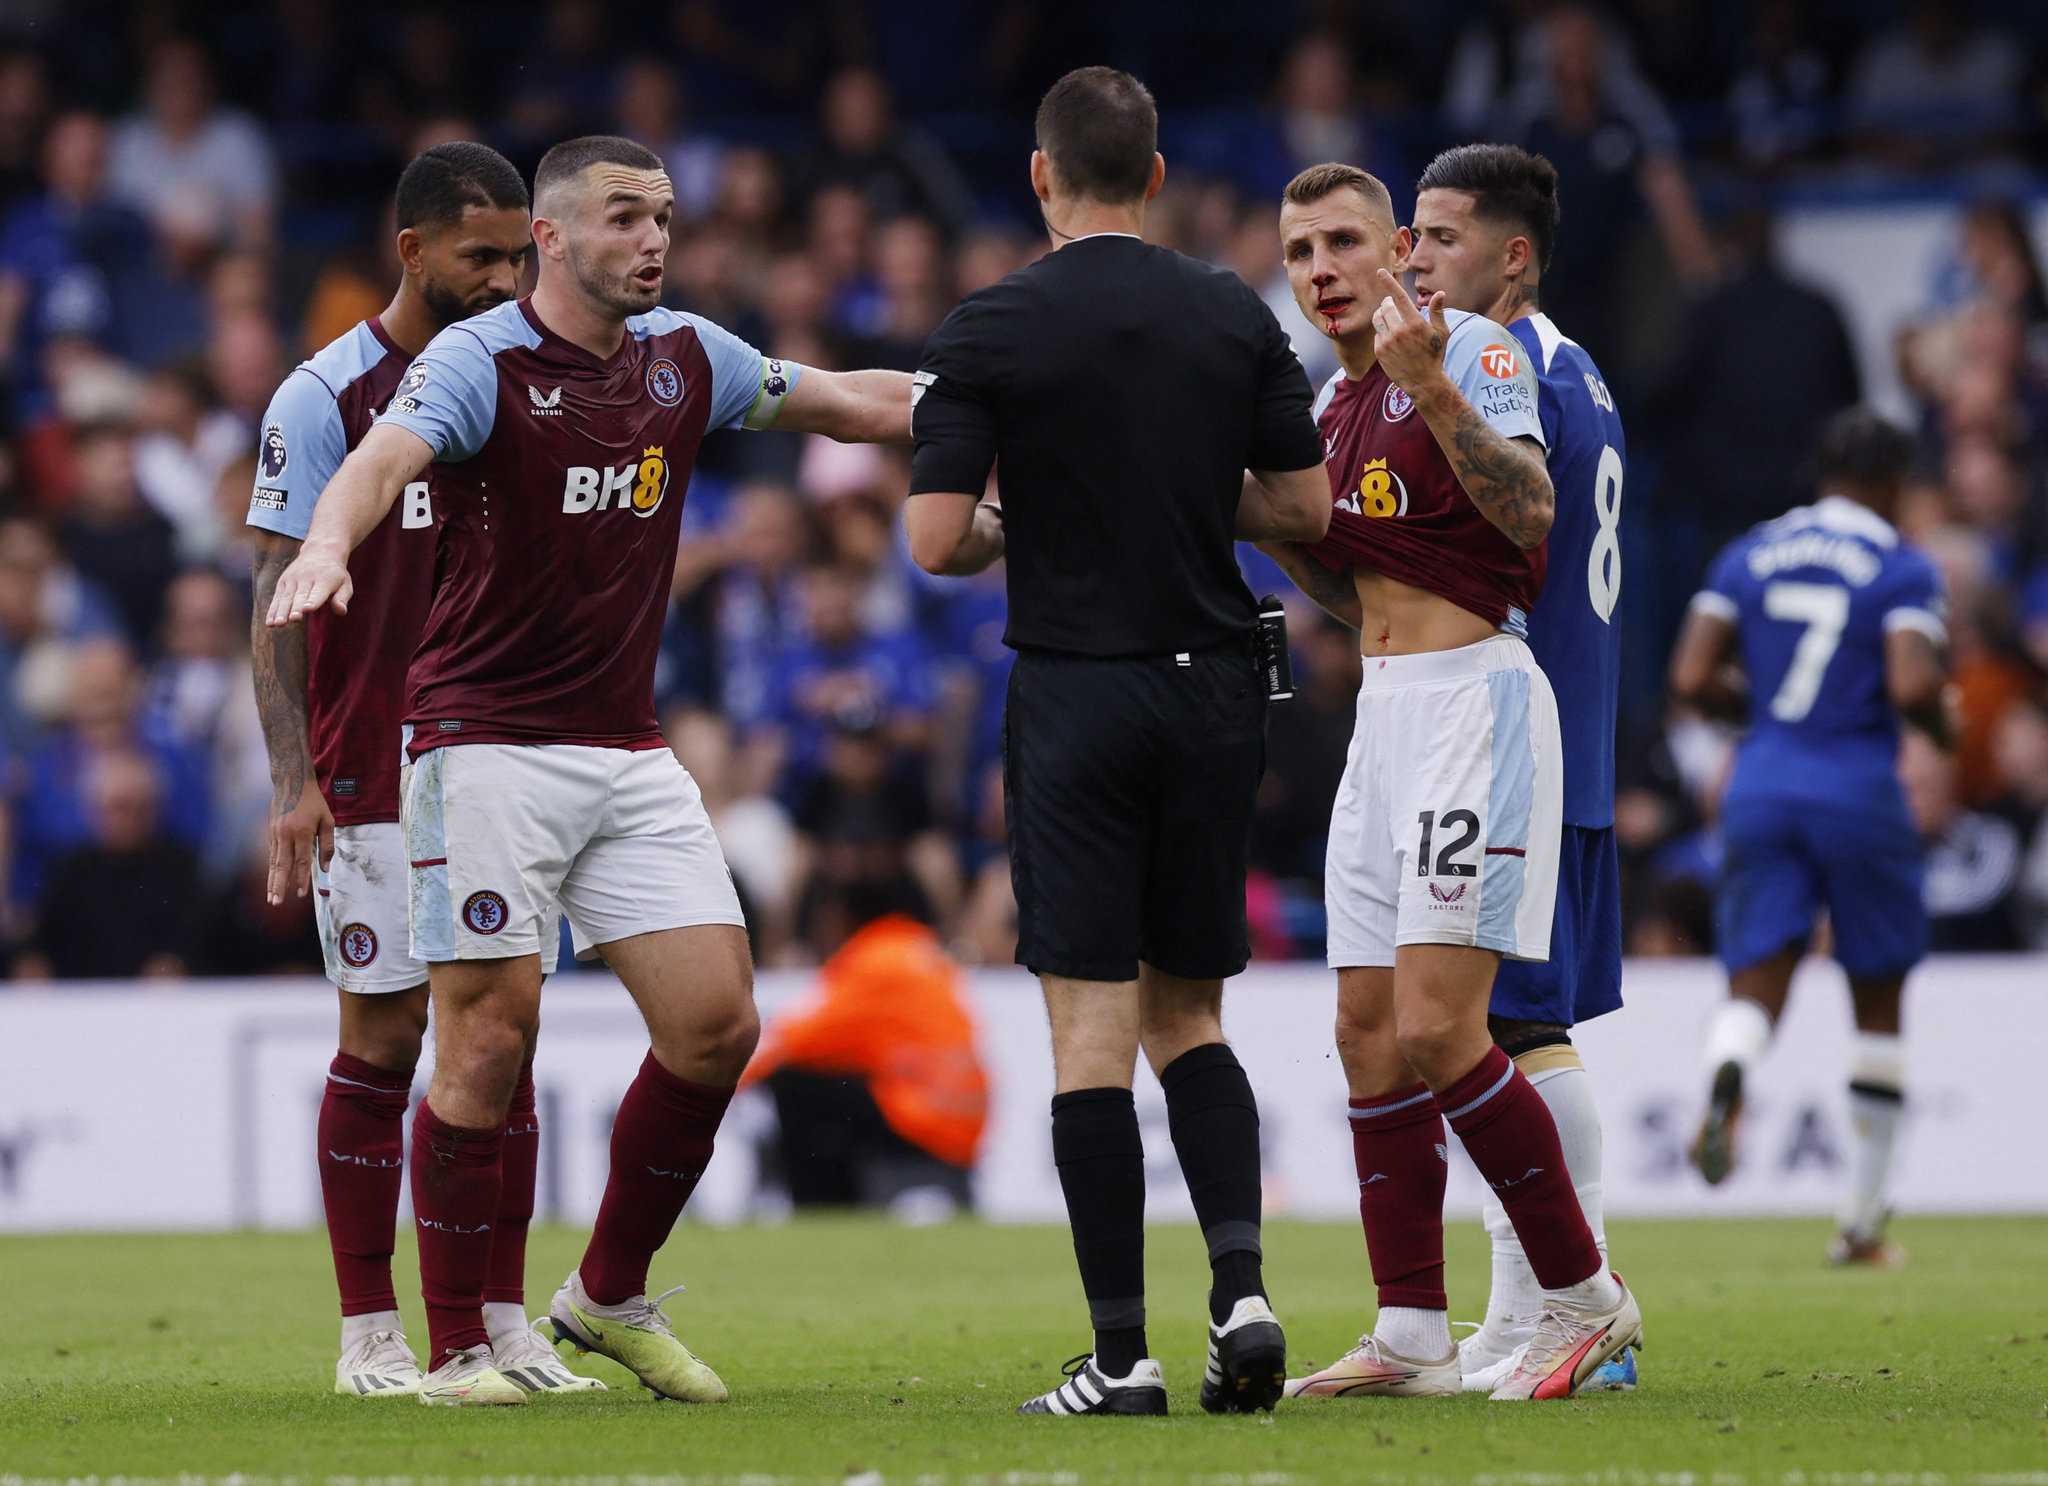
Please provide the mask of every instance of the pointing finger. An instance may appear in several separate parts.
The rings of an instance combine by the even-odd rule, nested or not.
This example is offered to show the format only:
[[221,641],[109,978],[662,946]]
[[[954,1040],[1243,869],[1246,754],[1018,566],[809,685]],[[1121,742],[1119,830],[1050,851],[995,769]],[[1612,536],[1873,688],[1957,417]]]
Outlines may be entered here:
[[1398,312],[1403,312],[1404,318],[1417,317],[1418,313],[1414,302],[1398,277],[1385,268],[1377,270],[1379,277],[1385,280],[1391,291],[1387,301],[1396,306]]

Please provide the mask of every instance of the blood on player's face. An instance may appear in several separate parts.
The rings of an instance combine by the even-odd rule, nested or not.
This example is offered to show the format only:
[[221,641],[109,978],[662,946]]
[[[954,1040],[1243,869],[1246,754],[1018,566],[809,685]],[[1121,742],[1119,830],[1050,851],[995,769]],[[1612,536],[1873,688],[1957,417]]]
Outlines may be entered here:
[[1392,228],[1376,220],[1358,191],[1342,188],[1306,205],[1284,202],[1280,219],[1283,256],[1294,298],[1305,316],[1334,341],[1370,333],[1370,317],[1386,294],[1376,272],[1383,268],[1398,276],[1407,268],[1409,234],[1405,228]]
[[416,258],[421,297],[441,325],[453,324],[515,297],[532,248],[530,216],[527,209],[471,206],[466,207],[461,222],[446,228],[410,229],[418,244],[409,253],[401,233],[401,257]]
[[1490,312],[1508,286],[1507,245],[1516,235],[1503,226],[1476,217],[1474,197],[1465,192],[1439,188],[1422,191],[1417,199],[1410,264],[1415,274],[1414,290],[1418,300],[1429,294],[1444,293],[1448,308],[1483,314]]
[[613,164],[590,166],[581,185],[581,197],[563,225],[568,264],[583,292],[617,313],[642,314],[659,304],[674,201],[673,189],[665,172],[640,170]]

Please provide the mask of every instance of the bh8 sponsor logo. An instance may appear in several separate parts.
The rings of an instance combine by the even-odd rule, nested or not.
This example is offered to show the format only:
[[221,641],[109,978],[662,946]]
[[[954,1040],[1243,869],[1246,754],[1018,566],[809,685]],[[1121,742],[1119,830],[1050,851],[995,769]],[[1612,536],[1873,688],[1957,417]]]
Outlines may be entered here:
[[578,466],[567,469],[562,512],[572,514],[613,509],[628,510],[640,518],[652,516],[662,503],[670,478],[670,468],[662,446],[648,446],[638,461],[610,468]]

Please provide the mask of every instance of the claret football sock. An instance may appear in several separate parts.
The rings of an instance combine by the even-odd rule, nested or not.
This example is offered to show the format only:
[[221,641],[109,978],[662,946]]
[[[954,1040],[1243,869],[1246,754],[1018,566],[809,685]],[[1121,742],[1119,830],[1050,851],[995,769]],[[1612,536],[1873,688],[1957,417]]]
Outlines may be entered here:
[[1359,1185],[1361,1218],[1380,1307],[1442,1312],[1445,1308],[1443,1206],[1448,1171],[1446,1138],[1436,1099],[1421,1082],[1395,1092],[1350,1101],[1350,1118]]
[[1258,1110],[1250,1082],[1230,1046],[1218,1042],[1190,1049],[1160,1071],[1171,1135],[1207,1247],[1212,1273],[1210,1304],[1212,1323],[1223,1324],[1240,1298],[1265,1295],[1261,1267],[1261,1175]]
[[711,1159],[716,1133],[736,1089],[704,1085],[679,1077],[661,1065],[650,1050],[618,1109],[610,1144],[610,1171],[597,1220],[579,1272],[590,1299],[602,1305],[615,1305],[645,1293],[651,1258],[666,1240]]
[[1501,1049],[1491,1046],[1473,1070],[1437,1093],[1437,1101],[1479,1171],[1506,1210],[1538,1280],[1549,1293],[1586,1281],[1607,1279],[1604,1262],[1580,1206],[1549,1109],[1528,1080]]
[[478,1131],[447,1125],[423,1099],[415,1111],[411,1178],[422,1285],[430,1339],[428,1371],[439,1367],[457,1350],[488,1345],[488,1333],[482,1316],[483,1290],[499,1197],[503,1126]]
[[508,1109],[501,1160],[500,1194],[483,1294],[485,1302],[523,1308],[526,1248],[529,1228],[534,1211],[539,1139],[531,1061],[521,1068]]
[[1882,1239],[1886,1216],[1885,1198],[1888,1175],[1903,1108],[1903,1039],[1897,1034],[1857,1032],[1849,1090],[1854,1143],[1849,1182],[1839,1214],[1840,1230],[1868,1244]]
[[1131,1090],[1107,1087],[1058,1093],[1051,1102],[1053,1151],[1068,1209],[1077,1262],[1090,1310],[1098,1369],[1108,1377],[1125,1377],[1147,1354],[1144,1290],[1144,1151]]
[[411,1070],[392,1072],[339,1052],[331,1063],[317,1119],[321,1192],[344,1317],[397,1312],[391,1261],[403,1163],[403,1125],[412,1078]]

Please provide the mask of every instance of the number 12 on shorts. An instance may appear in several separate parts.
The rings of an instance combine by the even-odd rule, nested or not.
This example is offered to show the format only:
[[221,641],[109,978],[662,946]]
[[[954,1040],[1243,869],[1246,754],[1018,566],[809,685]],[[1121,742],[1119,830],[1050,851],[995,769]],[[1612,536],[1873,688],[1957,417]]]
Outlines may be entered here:
[[[1474,877],[1478,875],[1477,863],[1459,862],[1456,857],[1473,845],[1479,835],[1479,820],[1475,813],[1465,808],[1443,812],[1440,819],[1436,811],[1424,811],[1419,814],[1420,837],[1417,855],[1417,876]],[[1460,833],[1445,841],[1435,855],[1432,874],[1432,849],[1436,832],[1439,826],[1447,833],[1455,830]]]

